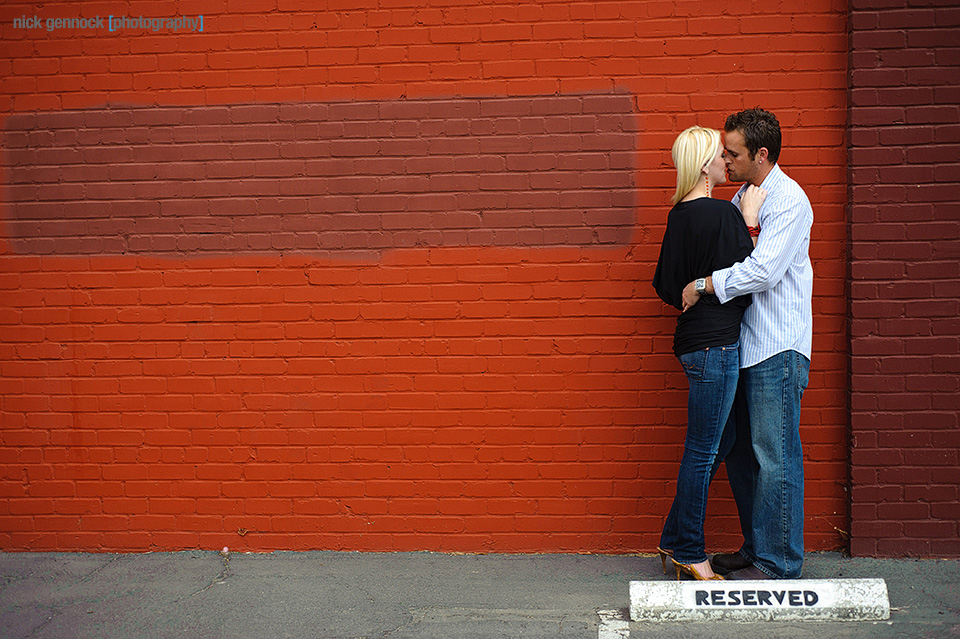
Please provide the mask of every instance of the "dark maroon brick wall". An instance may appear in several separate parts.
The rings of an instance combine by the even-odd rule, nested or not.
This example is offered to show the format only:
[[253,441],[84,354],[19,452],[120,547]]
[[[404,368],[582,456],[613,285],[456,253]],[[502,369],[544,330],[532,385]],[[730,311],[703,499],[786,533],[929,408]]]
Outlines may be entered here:
[[960,285],[960,11],[955,2],[859,1],[851,1],[850,106],[850,283],[852,472],[851,551],[858,556],[960,556]]
[[13,251],[22,254],[177,254],[248,251],[373,251],[416,246],[578,246],[627,244],[636,222],[635,181],[637,128],[633,98],[625,94],[507,98],[415,100],[321,104],[276,104],[164,108],[97,109],[12,115],[7,120],[4,140],[7,211],[6,233]]

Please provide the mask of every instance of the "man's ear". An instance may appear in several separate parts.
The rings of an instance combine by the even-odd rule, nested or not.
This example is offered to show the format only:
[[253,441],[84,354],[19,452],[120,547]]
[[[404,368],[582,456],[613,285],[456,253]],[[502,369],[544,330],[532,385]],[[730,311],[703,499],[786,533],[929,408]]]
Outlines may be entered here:
[[755,157],[758,159],[760,164],[762,164],[768,160],[769,154],[769,150],[765,147],[761,147],[757,152]]

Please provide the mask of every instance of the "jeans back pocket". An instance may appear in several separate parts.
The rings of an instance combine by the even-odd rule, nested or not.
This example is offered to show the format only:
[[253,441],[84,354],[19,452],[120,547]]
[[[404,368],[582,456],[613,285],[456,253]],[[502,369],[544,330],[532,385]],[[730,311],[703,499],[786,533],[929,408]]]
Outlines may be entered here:
[[685,373],[689,379],[698,380],[703,378],[708,351],[710,349],[702,349],[694,352],[681,354],[678,358]]

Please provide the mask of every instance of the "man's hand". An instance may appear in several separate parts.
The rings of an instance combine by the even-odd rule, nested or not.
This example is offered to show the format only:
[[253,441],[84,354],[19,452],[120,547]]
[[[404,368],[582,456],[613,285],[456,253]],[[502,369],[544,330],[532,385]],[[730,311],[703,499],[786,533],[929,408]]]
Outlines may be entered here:
[[700,294],[695,289],[695,282],[691,282],[683,289],[682,296],[683,307],[682,312],[686,312],[698,302],[700,298]]

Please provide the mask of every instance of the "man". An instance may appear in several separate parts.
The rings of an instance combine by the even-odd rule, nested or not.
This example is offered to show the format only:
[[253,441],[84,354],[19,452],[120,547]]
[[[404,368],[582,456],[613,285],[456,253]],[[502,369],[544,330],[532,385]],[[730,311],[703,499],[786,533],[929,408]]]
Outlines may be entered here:
[[811,204],[802,189],[777,166],[781,143],[780,123],[772,113],[756,108],[735,113],[726,120],[724,145],[727,174],[731,181],[746,182],[733,199],[735,206],[750,184],[768,192],[758,217],[759,235],[754,252],[744,261],[692,282],[683,291],[685,309],[696,303],[701,293],[716,294],[721,303],[739,295],[752,294],[752,303],[747,309],[742,321],[740,374],[736,410],[736,441],[725,461],[730,483],[738,508],[744,540],[740,552],[713,556],[712,569],[730,579],[800,578],[803,559],[803,463],[799,433],[800,401],[808,382],[812,340],[812,269],[809,257],[810,231],[813,219]]

